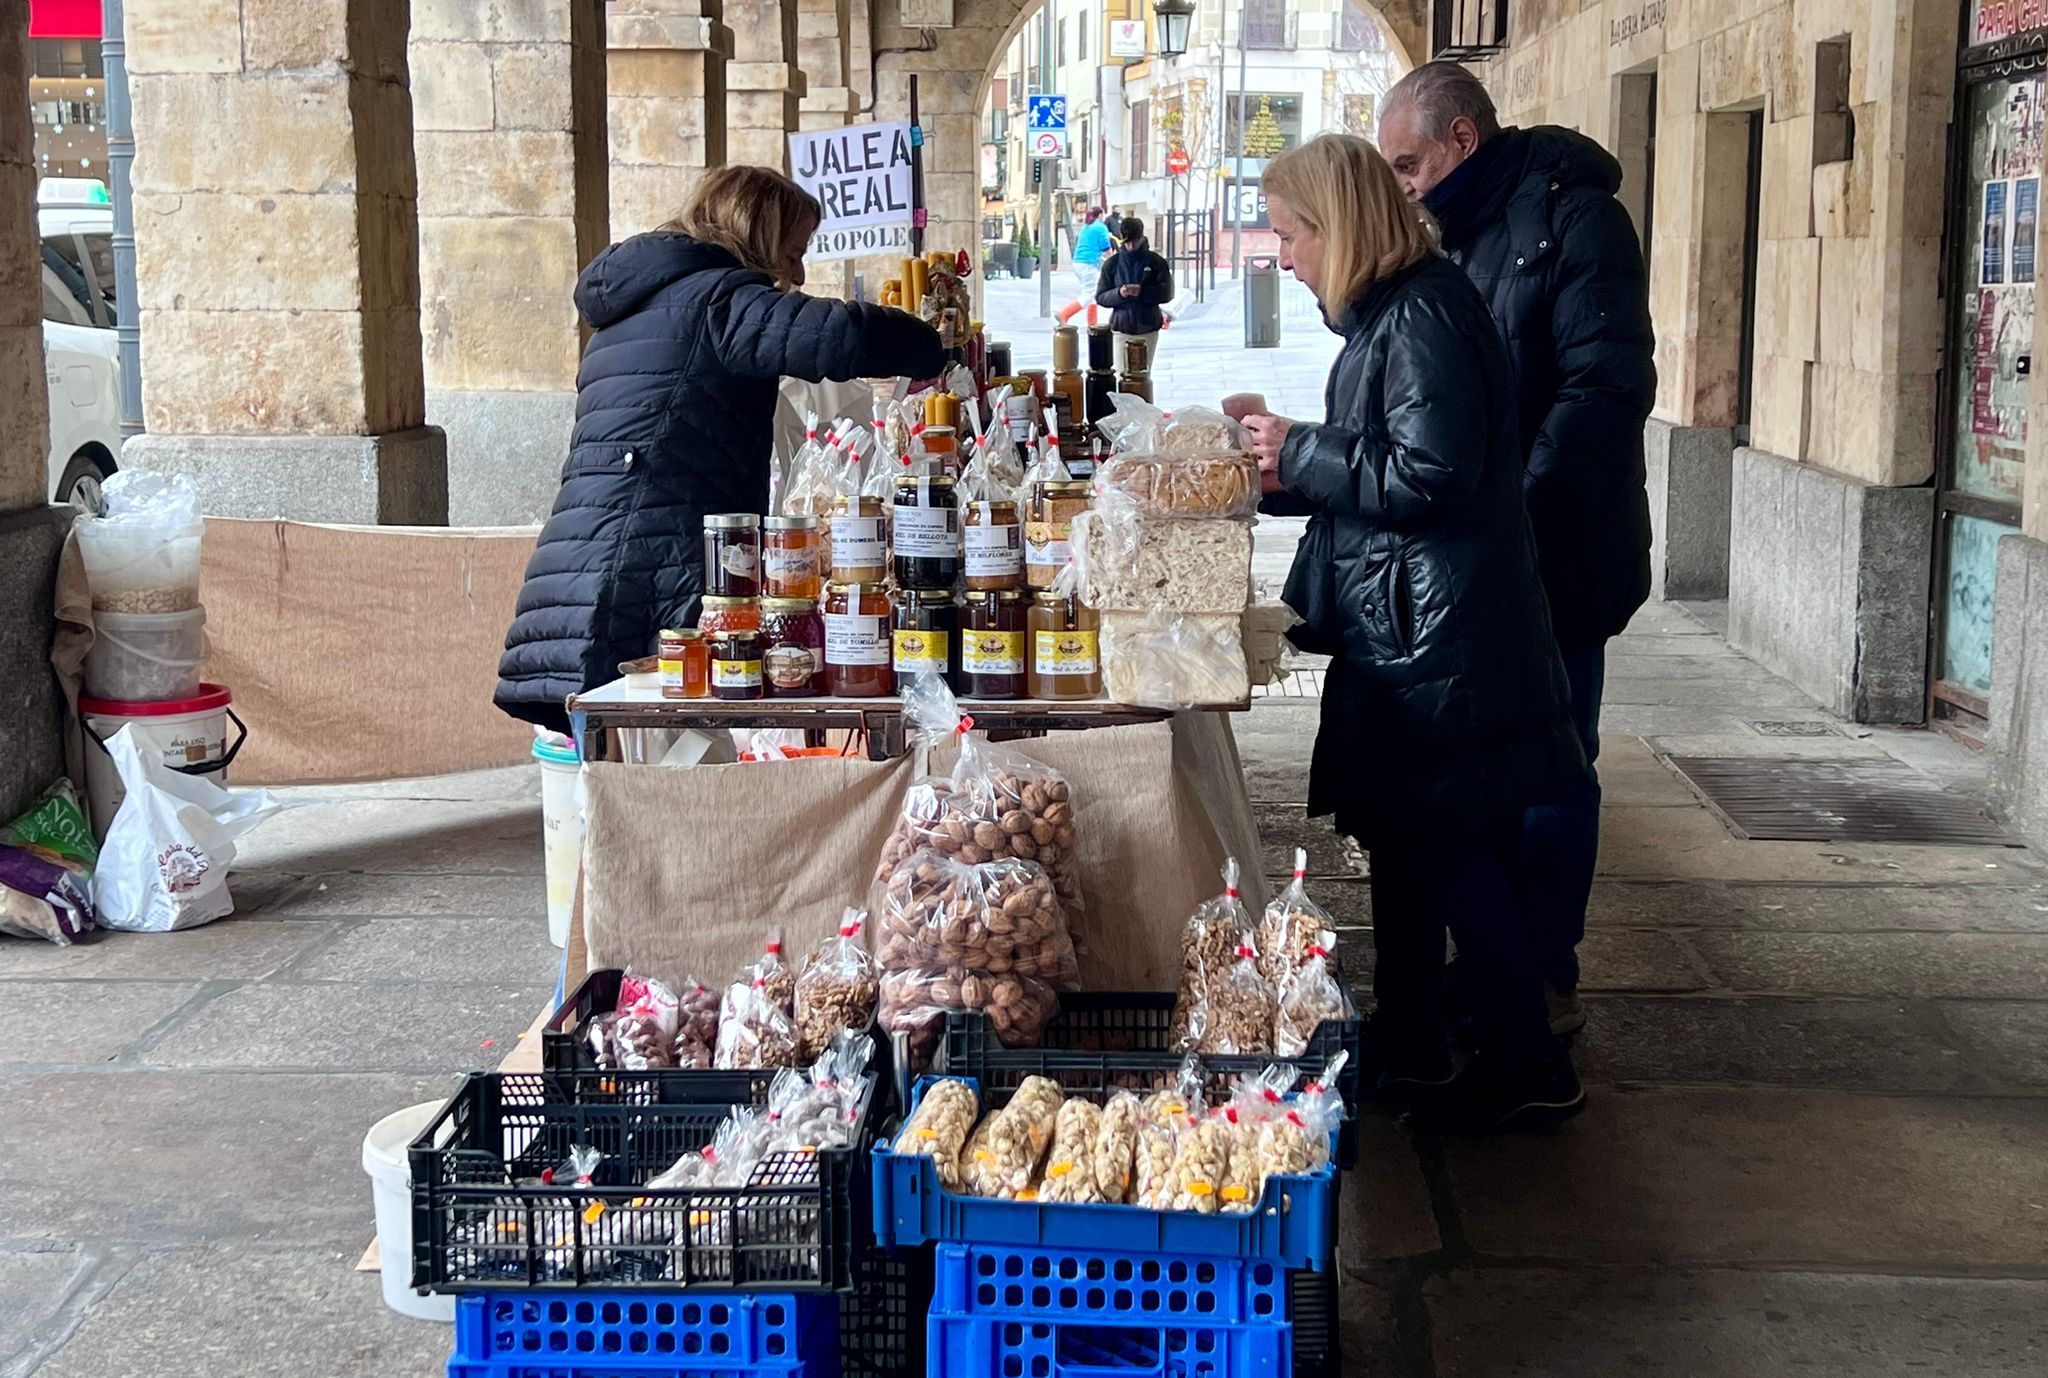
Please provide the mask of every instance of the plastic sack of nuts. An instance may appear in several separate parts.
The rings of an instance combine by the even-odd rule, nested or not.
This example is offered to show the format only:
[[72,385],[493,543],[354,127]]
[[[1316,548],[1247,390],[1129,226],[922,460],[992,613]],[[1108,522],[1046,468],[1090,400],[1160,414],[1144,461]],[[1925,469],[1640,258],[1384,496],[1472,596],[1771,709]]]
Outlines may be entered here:
[[1020,861],[968,864],[935,849],[915,852],[894,867],[875,903],[880,925],[877,958],[882,971],[879,1019],[887,1030],[909,1035],[913,1067],[928,1065],[949,1010],[986,1013],[1000,1041],[1011,1047],[1034,1045],[1057,1006],[1057,991],[1074,988],[1078,974],[1072,943],[1053,885],[1037,865]]
[[959,741],[959,757],[948,775],[920,777],[907,792],[901,814],[877,867],[876,880],[883,883],[912,853],[928,848],[971,865],[1013,859],[1037,864],[1052,881],[1064,912],[1078,916],[1081,911],[1081,888],[1073,806],[1067,781],[1052,769],[971,734],[972,720],[960,712],[956,699],[941,676],[919,676],[903,694],[906,727],[913,747],[929,750],[950,739]]
[[962,1157],[969,1193],[1015,1200],[1034,1186],[1052,1139],[1063,1094],[1057,1082],[1042,1076],[1026,1077],[1003,1108],[990,1114],[985,1121],[986,1130]]
[[1183,933],[1183,965],[1176,992],[1176,1004],[1169,1025],[1169,1047],[1186,1052],[1204,1044],[1211,986],[1232,970],[1239,946],[1251,939],[1254,924],[1239,892],[1240,871],[1235,858],[1228,858],[1223,869],[1225,893],[1202,903],[1188,920]]
[[747,1069],[789,1067],[800,1062],[800,1049],[794,1022],[787,1010],[770,996],[767,979],[757,968],[747,979],[728,987],[721,1007],[719,1031],[715,1054],[715,1066],[721,1069]]
[[1218,1114],[1213,1113],[1190,1118],[1178,1135],[1170,1176],[1171,1198],[1168,1208],[1208,1215],[1219,1213],[1223,1207],[1222,1191],[1230,1180],[1233,1147],[1237,1131]]
[[[1098,1178],[1096,1153],[1106,1116],[1104,1108],[1079,1097],[1068,1098],[1059,1108],[1038,1194],[1040,1202],[1094,1203],[1122,1199],[1121,1189],[1114,1196]],[[1113,1184],[1121,1187],[1120,1177]],[[1130,1123],[1135,1129],[1135,1116]]]
[[956,1192],[963,1190],[962,1155],[979,1113],[979,1099],[972,1084],[956,1079],[940,1079],[930,1085],[895,1137],[893,1151],[898,1155],[932,1157],[941,1188]]
[[1134,1184],[1138,1138],[1145,1116],[1142,1103],[1134,1091],[1123,1090],[1112,1094],[1102,1108],[1092,1151],[1094,1178],[1103,1200],[1123,1203],[1131,1199]]
[[691,978],[680,992],[680,1021],[672,1051],[671,1065],[678,1068],[707,1069],[713,1065],[719,1022],[720,998],[718,992]]
[[770,928],[765,944],[763,956],[752,969],[752,974],[758,977],[769,1000],[780,1010],[793,1016],[797,973],[784,961],[782,929]]
[[1262,1178],[1259,1173],[1256,1133],[1262,1115],[1246,1116],[1234,1103],[1212,1111],[1212,1116],[1222,1121],[1229,1130],[1229,1151],[1224,1178],[1218,1192],[1221,1214],[1247,1214],[1256,1209],[1262,1190]]
[[1219,980],[1208,981],[1206,1006],[1194,1018],[1201,1028],[1197,1049],[1204,1054],[1242,1055],[1272,1053],[1278,999],[1273,988],[1259,972],[1256,951],[1247,934],[1237,949],[1234,962]]
[[862,944],[862,931],[868,917],[865,910],[849,906],[844,910],[836,934],[824,939],[809,957],[795,983],[794,1007],[797,1030],[802,1046],[813,1054],[825,1050],[840,1030],[865,1030],[874,1020],[879,990],[879,972],[875,959]]
[[1309,949],[1306,962],[1288,973],[1278,990],[1273,1037],[1273,1052],[1282,1057],[1300,1057],[1323,1022],[1345,1017],[1345,996],[1332,968],[1330,954],[1335,942],[1335,932],[1323,931]]
[[674,1067],[675,1044],[681,1027],[681,1001],[665,983],[629,970],[622,977],[615,1011],[592,1020],[588,1036],[600,1069],[638,1071]]
[[1173,1086],[1153,1092],[1142,1100],[1129,1199],[1131,1203],[1154,1209],[1172,1209],[1176,1191],[1173,1169],[1182,1132],[1201,1119],[1206,1110],[1203,1095],[1205,1076],[1200,1060],[1191,1056],[1183,1061]]
[[1288,887],[1268,903],[1258,924],[1256,943],[1259,951],[1261,971],[1277,990],[1283,986],[1287,975],[1309,958],[1309,949],[1317,943],[1320,934],[1335,927],[1332,917],[1306,894],[1307,849],[1295,849],[1293,876]]
[[1321,1111],[1287,1098],[1300,1075],[1293,1066],[1273,1063],[1257,1074],[1240,1077],[1233,1091],[1232,1104],[1242,1122],[1252,1125],[1257,1184],[1256,1194],[1262,1194],[1266,1177],[1276,1175],[1303,1175],[1315,1170],[1314,1134],[1309,1127],[1309,1118]]

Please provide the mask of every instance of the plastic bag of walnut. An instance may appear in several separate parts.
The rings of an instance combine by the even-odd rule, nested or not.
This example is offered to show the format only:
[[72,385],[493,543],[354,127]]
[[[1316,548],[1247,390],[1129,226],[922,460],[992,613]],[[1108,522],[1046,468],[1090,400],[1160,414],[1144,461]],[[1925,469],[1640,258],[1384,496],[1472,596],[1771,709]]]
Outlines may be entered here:
[[1076,988],[1078,971],[1064,915],[1051,882],[1036,864],[1015,861],[969,864],[932,848],[913,852],[893,869],[873,905],[879,919],[877,958],[881,972],[879,1017],[886,1030],[908,1034],[913,1069],[929,1065],[949,1010],[987,1015],[998,1038],[1008,1046],[1032,1046],[1057,1008],[1057,991]]
[[1344,993],[1332,969],[1330,954],[1336,940],[1333,932],[1323,931],[1309,948],[1306,962],[1289,972],[1278,989],[1272,1051],[1283,1057],[1301,1056],[1323,1021],[1344,1018],[1345,1007]]
[[1308,859],[1306,849],[1296,848],[1293,875],[1288,887],[1268,903],[1258,924],[1256,940],[1262,974],[1278,989],[1282,988],[1287,974],[1309,959],[1309,949],[1316,944],[1318,935],[1335,927],[1332,918],[1307,895],[1305,882]]
[[800,1040],[807,1053],[822,1053],[840,1030],[866,1030],[874,1020],[879,990],[879,970],[874,957],[862,944],[862,931],[868,918],[865,910],[849,906],[844,910],[836,935],[824,939],[809,957],[795,983],[795,1019]]
[[959,742],[959,756],[948,775],[922,777],[911,786],[877,868],[876,881],[883,884],[906,859],[923,848],[972,864],[1016,859],[1038,865],[1052,882],[1064,912],[1078,916],[1082,900],[1073,806],[1067,781],[1050,768],[971,734],[972,719],[963,715],[941,676],[918,676],[903,693],[905,725],[913,747],[929,750],[953,739]]
[[788,1012],[770,995],[766,977],[756,968],[747,979],[728,988],[721,1007],[719,1031],[714,1061],[719,1069],[749,1069],[791,1067],[800,1061],[800,1049],[794,1021]]
[[1212,985],[1220,984],[1234,965],[1239,947],[1253,940],[1253,922],[1239,891],[1240,871],[1235,858],[1229,858],[1223,867],[1224,894],[1203,902],[1185,924],[1183,936],[1183,965],[1177,988],[1175,1008],[1169,1026],[1169,1046],[1182,1052],[1204,1047],[1209,1037],[1207,1026]]

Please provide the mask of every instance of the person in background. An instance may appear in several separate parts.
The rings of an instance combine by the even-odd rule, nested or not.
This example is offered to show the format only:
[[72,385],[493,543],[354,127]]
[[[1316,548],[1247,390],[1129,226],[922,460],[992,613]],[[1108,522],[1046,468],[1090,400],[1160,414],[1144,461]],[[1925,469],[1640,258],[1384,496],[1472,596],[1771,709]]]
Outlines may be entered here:
[[1076,238],[1073,250],[1073,269],[1084,300],[1094,291],[1104,257],[1112,250],[1113,241],[1102,207],[1090,207],[1086,213],[1086,223]]
[[[1378,123],[1379,146],[1407,193],[1428,209],[1441,227],[1443,246],[1485,296],[1516,366],[1524,492],[1534,529],[1551,619],[1570,685],[1572,720],[1589,763],[1596,759],[1607,641],[1621,632],[1649,595],[1651,534],[1645,478],[1644,427],[1656,390],[1646,274],[1634,225],[1616,197],[1621,165],[1594,141],[1565,128],[1501,129],[1489,93],[1475,76],[1453,63],[1435,62],[1417,68],[1386,93]],[[1584,1026],[1577,957],[1597,858],[1601,794],[1596,775],[1531,808],[1524,823],[1522,886],[1555,1031],[1568,1034]],[[1453,975],[1454,995],[1468,986]]]
[[1173,270],[1166,260],[1149,247],[1142,218],[1126,214],[1119,223],[1121,247],[1104,261],[1096,285],[1096,304],[1111,309],[1110,326],[1117,336],[1117,365],[1121,371],[1128,340],[1143,343],[1147,370],[1156,356],[1157,337],[1166,322],[1162,308],[1174,299]]
[[657,230],[615,243],[587,265],[575,290],[575,304],[592,330],[579,367],[577,413],[558,497],[528,565],[500,663],[495,704],[515,718],[567,732],[565,698],[616,678],[619,663],[652,654],[659,629],[696,626],[702,585],[702,522],[710,513],[767,513],[774,414],[782,375],[815,381],[879,375],[934,377],[944,364],[939,335],[915,316],[876,305],[803,296],[805,247],[821,218],[819,203],[791,179],[767,167],[731,166],[709,172],[683,214]]
[[[1414,1114],[1438,1129],[1480,1133],[1557,1121],[1581,1109],[1585,1096],[1563,1046],[1551,1033],[1514,886],[1523,810],[1580,782],[1588,771],[1567,713],[1567,690],[1537,577],[1536,552],[1522,498],[1513,370],[1499,334],[1471,282],[1436,251],[1426,218],[1406,202],[1390,168],[1363,138],[1326,133],[1270,162],[1262,178],[1283,266],[1311,289],[1344,344],[1327,380],[1325,423],[1301,424],[1231,400],[1258,458],[1267,513],[1310,516],[1284,595],[1305,620],[1290,636],[1304,651],[1332,655],[1312,757],[1308,810],[1370,849],[1377,996],[1364,1072],[1383,1096],[1423,1094]],[[1453,1078],[1438,1002],[1447,927],[1482,993],[1477,1056]]]

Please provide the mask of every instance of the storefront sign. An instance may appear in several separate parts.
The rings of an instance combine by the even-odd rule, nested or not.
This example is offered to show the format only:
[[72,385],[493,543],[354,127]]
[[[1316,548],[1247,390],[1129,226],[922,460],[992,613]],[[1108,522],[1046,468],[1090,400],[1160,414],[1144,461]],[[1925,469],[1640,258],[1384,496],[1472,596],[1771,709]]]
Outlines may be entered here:
[[912,166],[910,124],[899,122],[790,134],[789,141],[791,171],[794,179],[819,200],[824,214],[805,256],[812,260],[888,252],[908,246],[913,210]]
[[1971,46],[2003,40],[2032,30],[2048,27],[2048,0],[1974,0],[1968,41]]
[[1142,58],[1146,56],[1146,38],[1144,21],[1137,19],[1109,21],[1109,53],[1110,57],[1133,58]]
[[1267,200],[1259,183],[1250,181],[1241,184],[1226,179],[1224,201],[1224,227],[1236,225],[1242,220],[1242,227],[1248,229],[1270,229]]

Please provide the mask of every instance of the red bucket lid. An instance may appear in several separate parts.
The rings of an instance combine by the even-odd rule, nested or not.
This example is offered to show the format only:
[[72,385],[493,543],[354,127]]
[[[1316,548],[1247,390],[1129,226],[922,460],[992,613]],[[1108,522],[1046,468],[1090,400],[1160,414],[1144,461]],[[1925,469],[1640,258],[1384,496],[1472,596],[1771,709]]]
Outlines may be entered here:
[[141,718],[224,710],[231,704],[231,694],[228,688],[218,685],[202,683],[197,694],[189,698],[163,701],[135,702],[93,698],[82,694],[78,701],[79,712],[110,717]]

